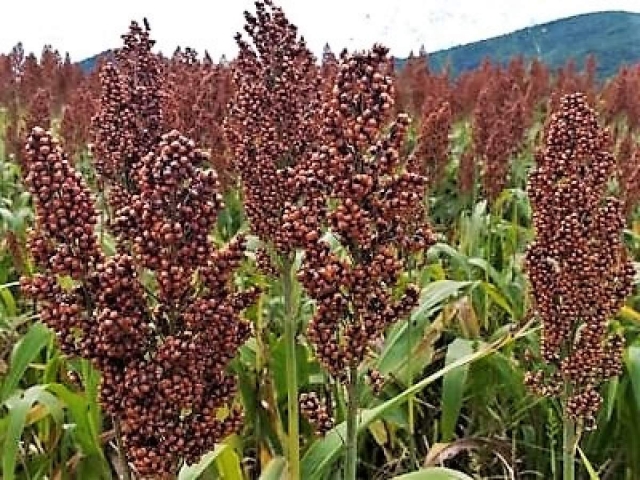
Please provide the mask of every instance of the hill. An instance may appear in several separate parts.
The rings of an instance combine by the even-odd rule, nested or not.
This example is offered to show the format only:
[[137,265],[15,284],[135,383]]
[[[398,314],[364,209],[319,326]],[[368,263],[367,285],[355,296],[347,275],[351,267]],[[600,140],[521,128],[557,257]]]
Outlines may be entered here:
[[103,57],[110,57],[113,53],[109,50],[105,51],[91,57],[85,59],[78,62],[78,64],[84,72],[89,72],[93,71],[97,64],[99,60]]
[[[486,56],[496,62],[505,63],[513,56],[522,55],[526,58],[538,57],[553,68],[559,67],[572,57],[580,67],[589,54],[594,54],[598,64],[598,74],[602,79],[615,74],[621,65],[640,62],[640,14],[618,11],[611,11],[578,15],[530,27],[500,36],[435,52],[429,54],[429,64],[439,70],[449,61],[453,75],[477,67]],[[405,60],[399,60],[400,67]]]
[[[500,36],[438,51],[429,54],[429,63],[435,69],[440,69],[449,61],[454,75],[463,71],[476,68],[486,56],[497,62],[505,63],[513,56],[522,55],[526,58],[539,57],[552,68],[557,68],[573,57],[580,67],[588,55],[592,53],[596,56],[598,64],[598,74],[602,79],[615,74],[621,65],[640,62],[640,14],[618,11],[585,14],[569,17],[519,30]],[[81,61],[80,64],[85,71],[93,70],[99,56],[108,55],[107,51]],[[401,67],[407,59],[397,59],[397,66]]]

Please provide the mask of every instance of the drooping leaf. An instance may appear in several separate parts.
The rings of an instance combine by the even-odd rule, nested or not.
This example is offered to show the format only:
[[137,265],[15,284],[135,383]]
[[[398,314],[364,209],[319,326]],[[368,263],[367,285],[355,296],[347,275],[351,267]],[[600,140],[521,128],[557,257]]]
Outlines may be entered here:
[[[441,406],[442,411],[441,426],[441,437],[442,441],[450,441],[454,436],[454,432],[462,405],[469,365],[465,364],[448,372],[443,378],[443,382]],[[471,354],[472,352],[472,342],[459,338],[449,345],[445,358],[445,365],[450,365]]]
[[[419,306],[411,316],[411,329],[406,321],[399,323],[389,336],[382,352],[378,359],[377,368],[384,374],[391,372],[402,380],[402,371],[408,362],[420,364],[430,359],[429,339],[425,339],[424,329],[431,317],[441,309],[448,300],[470,286],[474,282],[464,281],[442,280],[429,284],[422,292]],[[413,347],[409,352],[409,343]],[[413,369],[417,371],[419,367]]]

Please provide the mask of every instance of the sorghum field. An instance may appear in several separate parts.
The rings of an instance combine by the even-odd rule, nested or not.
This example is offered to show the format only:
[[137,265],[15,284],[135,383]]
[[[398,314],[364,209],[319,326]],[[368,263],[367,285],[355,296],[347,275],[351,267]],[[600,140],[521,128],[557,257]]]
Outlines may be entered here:
[[282,9],[265,0],[245,15],[245,30],[236,37],[240,55],[226,63],[180,48],[169,58],[156,53],[148,21],[132,22],[115,52],[88,74],[47,46],[38,58],[17,46],[0,60],[0,470],[2,480],[128,479],[321,480],[572,479],[640,480],[640,301],[636,269],[640,251],[640,96],[640,66],[623,68],[613,79],[597,80],[595,60],[552,71],[540,62],[513,58],[506,67],[487,62],[457,77],[429,70],[426,56],[413,56],[398,70],[386,47],[314,57]]

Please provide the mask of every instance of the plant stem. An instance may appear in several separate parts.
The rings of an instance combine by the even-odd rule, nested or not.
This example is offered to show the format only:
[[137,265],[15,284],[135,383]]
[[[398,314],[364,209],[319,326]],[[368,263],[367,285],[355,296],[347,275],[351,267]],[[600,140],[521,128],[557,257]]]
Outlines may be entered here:
[[347,434],[346,443],[344,480],[356,480],[357,466],[357,441],[358,419],[358,376],[357,367],[351,366],[349,372],[349,379],[347,387],[348,402],[346,424],[347,422]]
[[[417,448],[415,436],[415,396],[411,395],[408,399],[409,440],[409,453],[412,469],[417,468],[418,466],[417,453]],[[412,358],[413,352],[413,342],[412,319],[410,314],[407,319],[407,330],[408,340],[407,357],[408,379],[407,387],[413,386],[414,382],[414,375]],[[414,269],[413,270],[412,265],[409,269],[409,275],[412,281],[416,281]]]
[[119,457],[122,469],[123,480],[132,480],[132,476],[130,468],[127,460],[123,442],[119,419],[113,415],[113,421],[116,441],[118,452]]
[[576,426],[574,421],[570,419],[565,410],[563,417],[563,480],[575,480],[575,457],[576,435]]
[[294,270],[292,259],[286,259],[283,266],[283,288],[285,315],[285,338],[288,410],[288,422],[287,457],[289,472],[288,480],[300,480],[299,421],[298,393],[296,355],[297,320],[294,303],[294,282],[293,278]]

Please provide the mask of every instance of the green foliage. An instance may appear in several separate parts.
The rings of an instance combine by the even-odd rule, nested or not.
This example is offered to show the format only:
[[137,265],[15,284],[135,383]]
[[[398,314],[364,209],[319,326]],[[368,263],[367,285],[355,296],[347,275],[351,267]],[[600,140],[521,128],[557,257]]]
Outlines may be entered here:
[[391,480],[470,480],[473,478],[460,472],[445,468],[434,467],[434,468],[423,469],[419,471],[395,477]]

